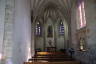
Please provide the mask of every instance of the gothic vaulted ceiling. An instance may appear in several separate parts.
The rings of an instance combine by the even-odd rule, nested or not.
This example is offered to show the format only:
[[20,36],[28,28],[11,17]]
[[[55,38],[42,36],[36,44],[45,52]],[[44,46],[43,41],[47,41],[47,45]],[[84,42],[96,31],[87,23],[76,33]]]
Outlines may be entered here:
[[58,16],[62,17],[60,16],[64,16],[64,18],[69,19],[71,15],[70,16],[71,12],[72,11],[70,11],[72,7],[72,4],[76,1],[74,0],[31,0],[31,4],[33,15],[34,17],[38,17],[36,16],[40,17],[44,17],[45,15],[45,17],[50,16],[54,16],[56,19]]

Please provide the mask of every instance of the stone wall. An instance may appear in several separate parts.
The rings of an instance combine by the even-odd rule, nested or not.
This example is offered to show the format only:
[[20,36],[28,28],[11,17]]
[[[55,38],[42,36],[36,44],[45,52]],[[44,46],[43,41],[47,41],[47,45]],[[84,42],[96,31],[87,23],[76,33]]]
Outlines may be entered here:
[[73,47],[75,50],[75,58],[80,61],[84,64],[96,64],[96,27],[95,29],[96,25],[96,20],[95,22],[96,18],[96,13],[95,15],[96,11],[95,13],[96,9],[96,1],[94,0],[85,0],[85,8],[86,18],[87,24],[86,29],[89,31],[86,33],[87,37],[86,36],[87,41],[86,45],[87,47],[86,51],[78,51],[78,45],[77,47],[78,42],[76,40],[76,26],[77,28],[76,23],[76,18],[77,20],[76,13],[76,5],[73,6],[72,11],[72,18],[71,25],[72,29],[71,27],[72,31],[71,30],[72,34],[72,42],[74,46]]
[[[58,51],[61,49],[67,48],[68,45],[66,41],[68,40],[68,25],[66,20],[64,18],[63,21],[62,21],[64,25],[64,35],[62,36],[59,35],[59,23],[60,23],[58,19],[56,22],[50,18],[47,19],[49,20],[46,20],[45,26],[43,23],[41,27],[43,31],[42,32],[41,30],[42,34],[40,37],[35,37],[35,44],[36,48],[35,46],[36,49],[42,49],[40,50],[44,51],[44,48],[50,47],[50,45],[48,43],[50,39],[54,48],[55,45]],[[54,30],[52,32],[53,36],[52,37],[48,37],[48,26],[52,25],[50,26],[52,26],[52,30]],[[43,22],[42,20],[41,22]],[[54,24],[54,22],[55,22],[55,23]],[[45,34],[44,35],[44,33],[45,33]]]

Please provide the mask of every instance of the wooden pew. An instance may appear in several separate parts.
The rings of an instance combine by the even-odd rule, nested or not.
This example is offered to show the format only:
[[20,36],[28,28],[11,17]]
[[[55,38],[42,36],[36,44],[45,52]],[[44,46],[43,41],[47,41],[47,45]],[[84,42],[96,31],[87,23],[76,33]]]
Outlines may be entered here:
[[29,62],[24,62],[24,64],[80,64],[80,62],[76,61],[65,53],[57,52],[37,52],[34,57],[33,56],[30,60],[29,58]]

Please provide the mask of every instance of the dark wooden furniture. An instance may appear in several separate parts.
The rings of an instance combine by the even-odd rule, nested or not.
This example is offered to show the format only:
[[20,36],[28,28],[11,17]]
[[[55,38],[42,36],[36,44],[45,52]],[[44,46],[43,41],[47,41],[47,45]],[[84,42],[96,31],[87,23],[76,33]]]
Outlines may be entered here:
[[56,51],[56,47],[46,47],[47,52],[55,52]]

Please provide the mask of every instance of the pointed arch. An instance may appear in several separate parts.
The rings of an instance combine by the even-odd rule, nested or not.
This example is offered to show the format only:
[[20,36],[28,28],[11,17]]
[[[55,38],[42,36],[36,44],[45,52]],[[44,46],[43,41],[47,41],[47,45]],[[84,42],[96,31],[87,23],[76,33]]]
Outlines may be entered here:
[[62,36],[63,35],[64,37],[64,25],[62,20],[60,20],[59,25],[59,35]]
[[35,31],[35,35],[37,36],[41,36],[42,34],[42,26],[40,21],[38,21],[36,22]]
[[85,1],[83,0],[77,0],[77,7],[78,5],[77,13],[79,18],[77,22],[77,29],[83,28],[86,27],[86,22],[85,9]]

